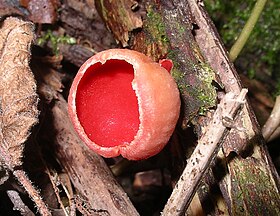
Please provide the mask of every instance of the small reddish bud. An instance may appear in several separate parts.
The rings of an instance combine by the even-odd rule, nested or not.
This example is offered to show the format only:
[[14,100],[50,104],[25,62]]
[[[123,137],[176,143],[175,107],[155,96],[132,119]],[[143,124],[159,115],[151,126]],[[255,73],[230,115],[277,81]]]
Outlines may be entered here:
[[175,82],[167,70],[171,70],[172,66],[172,60],[163,60],[162,66],[141,53],[135,51],[124,49],[112,49],[98,53],[86,61],[79,70],[74,80],[69,93],[68,103],[69,115],[78,134],[88,147],[99,154],[105,157],[114,157],[120,155],[131,160],[138,160],[150,157],[161,151],[168,141],[174,130],[179,116],[180,104],[179,92]]
[[173,67],[173,64],[171,60],[167,59],[164,59],[159,61],[160,66],[164,68],[170,73]]

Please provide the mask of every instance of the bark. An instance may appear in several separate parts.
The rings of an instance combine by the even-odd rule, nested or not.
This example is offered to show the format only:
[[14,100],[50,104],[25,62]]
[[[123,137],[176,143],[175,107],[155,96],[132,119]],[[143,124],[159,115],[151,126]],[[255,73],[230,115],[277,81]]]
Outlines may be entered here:
[[[265,145],[260,129],[253,111],[248,101],[246,102],[244,111],[240,117],[235,129],[231,131],[223,145],[223,149],[225,156],[229,156],[226,161],[226,169],[228,174],[223,177],[220,183],[220,187],[232,215],[238,215],[246,213],[254,215],[262,215],[266,213],[269,215],[276,215],[280,213],[279,194],[279,178]],[[240,79],[233,65],[229,60],[226,52],[217,33],[213,24],[204,9],[193,0],[189,0],[192,12],[196,22],[200,27],[196,34],[196,38],[201,50],[214,70],[218,73],[223,84],[226,92],[231,92],[238,93],[241,89]]]
[[[59,52],[62,54],[65,61],[75,65],[75,66],[79,67],[89,58],[96,53],[102,51],[102,50],[116,47],[116,43],[112,35],[108,31],[104,23],[98,14],[96,10],[94,5],[94,1],[89,0],[85,1],[71,0],[63,1],[63,8],[60,12],[60,20],[59,27],[56,31],[55,28],[52,32],[57,35],[62,36],[65,34],[74,38],[77,40],[77,44],[71,45],[64,43],[59,43],[57,44]],[[54,48],[52,43],[49,41],[46,45],[47,50],[53,51]]]
[[[205,132],[198,141],[198,143],[193,153],[189,159],[189,162],[185,168],[165,207],[163,211],[163,215],[182,215],[185,211],[185,207],[189,205],[199,184],[200,180],[208,168],[213,159],[217,153],[223,140],[227,133],[230,127],[226,125],[228,124],[232,124],[235,117],[240,109],[244,103],[245,97],[248,91],[247,89],[243,89],[238,97],[235,98],[235,95],[230,92],[225,95],[219,103],[210,123],[209,123],[207,129],[206,127]],[[228,121],[226,124],[224,121]]]
[[[199,112],[209,109],[215,103],[216,92],[211,84],[214,79],[227,92],[231,92],[238,96],[241,90],[241,85],[239,77],[233,65],[230,61],[213,24],[201,4],[194,0],[184,1],[177,0],[161,1],[144,1],[134,13],[120,13],[120,11],[127,10],[133,6],[129,0],[125,3],[131,7],[122,7],[123,3],[115,6],[114,10],[108,6],[108,0],[96,1],[99,12],[114,34],[121,28],[125,19],[131,20],[132,18],[126,16],[143,16],[143,28],[136,27],[129,32],[130,38],[124,43],[120,40],[123,46],[129,45],[133,49],[143,52],[157,60],[166,57],[172,59],[175,66],[172,74],[177,83],[182,95],[184,126],[191,119],[193,123],[197,123],[194,117],[198,117]],[[223,143],[224,160],[226,172],[219,184],[225,200],[228,206],[230,214],[235,215],[245,214],[254,215],[261,215],[265,212],[275,215],[279,214],[280,209],[279,202],[279,177],[271,161],[254,114],[247,100],[244,108],[236,123]],[[121,19],[115,20],[111,17],[122,17]],[[197,125],[197,131],[204,128]]]
[[88,1],[84,2],[75,0],[69,0],[65,1],[63,10],[61,10],[60,21],[61,19],[61,25],[67,34],[80,40],[78,44],[87,44],[88,48],[97,52],[106,49],[111,48],[115,44],[113,38],[106,29],[93,4],[93,1]]

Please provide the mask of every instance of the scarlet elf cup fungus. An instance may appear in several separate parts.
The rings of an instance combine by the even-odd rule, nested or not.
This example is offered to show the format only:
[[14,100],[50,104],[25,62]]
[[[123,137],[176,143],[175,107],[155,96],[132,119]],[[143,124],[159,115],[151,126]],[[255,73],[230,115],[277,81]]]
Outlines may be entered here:
[[163,149],[172,134],[179,116],[180,104],[179,92],[176,84],[169,72],[173,66],[171,60],[163,60],[159,64],[154,62],[148,57],[141,53],[135,51],[124,49],[112,49],[98,53],[86,61],[79,70],[74,80],[69,93],[68,104],[69,114],[75,129],[80,137],[90,149],[105,157],[114,157],[120,155],[131,160],[138,160],[147,158],[153,156]]

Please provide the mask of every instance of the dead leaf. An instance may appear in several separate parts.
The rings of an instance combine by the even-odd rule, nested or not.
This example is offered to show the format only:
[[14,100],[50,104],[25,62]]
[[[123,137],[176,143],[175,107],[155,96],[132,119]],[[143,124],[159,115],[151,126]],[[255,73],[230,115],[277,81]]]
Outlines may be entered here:
[[33,33],[34,27],[32,23],[22,21],[16,18],[11,17],[3,21],[0,33],[0,83],[0,158],[8,169],[12,170],[16,167],[22,164],[21,160],[24,147],[24,143],[29,136],[31,127],[38,121],[38,111],[37,107],[38,101],[38,96],[36,93],[36,85],[33,74],[29,68],[30,54],[30,48],[33,38]]

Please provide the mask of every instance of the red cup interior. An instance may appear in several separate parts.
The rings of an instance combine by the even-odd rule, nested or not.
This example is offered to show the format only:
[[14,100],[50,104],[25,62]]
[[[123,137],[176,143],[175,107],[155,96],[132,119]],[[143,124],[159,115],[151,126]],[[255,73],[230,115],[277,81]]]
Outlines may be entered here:
[[103,147],[111,147],[130,143],[134,138],[139,128],[139,110],[137,97],[134,90],[132,88],[132,81],[134,78],[134,70],[132,65],[123,60],[108,60],[103,64],[97,63],[89,67],[80,81],[77,89],[76,98],[77,116],[87,136],[95,143]]

